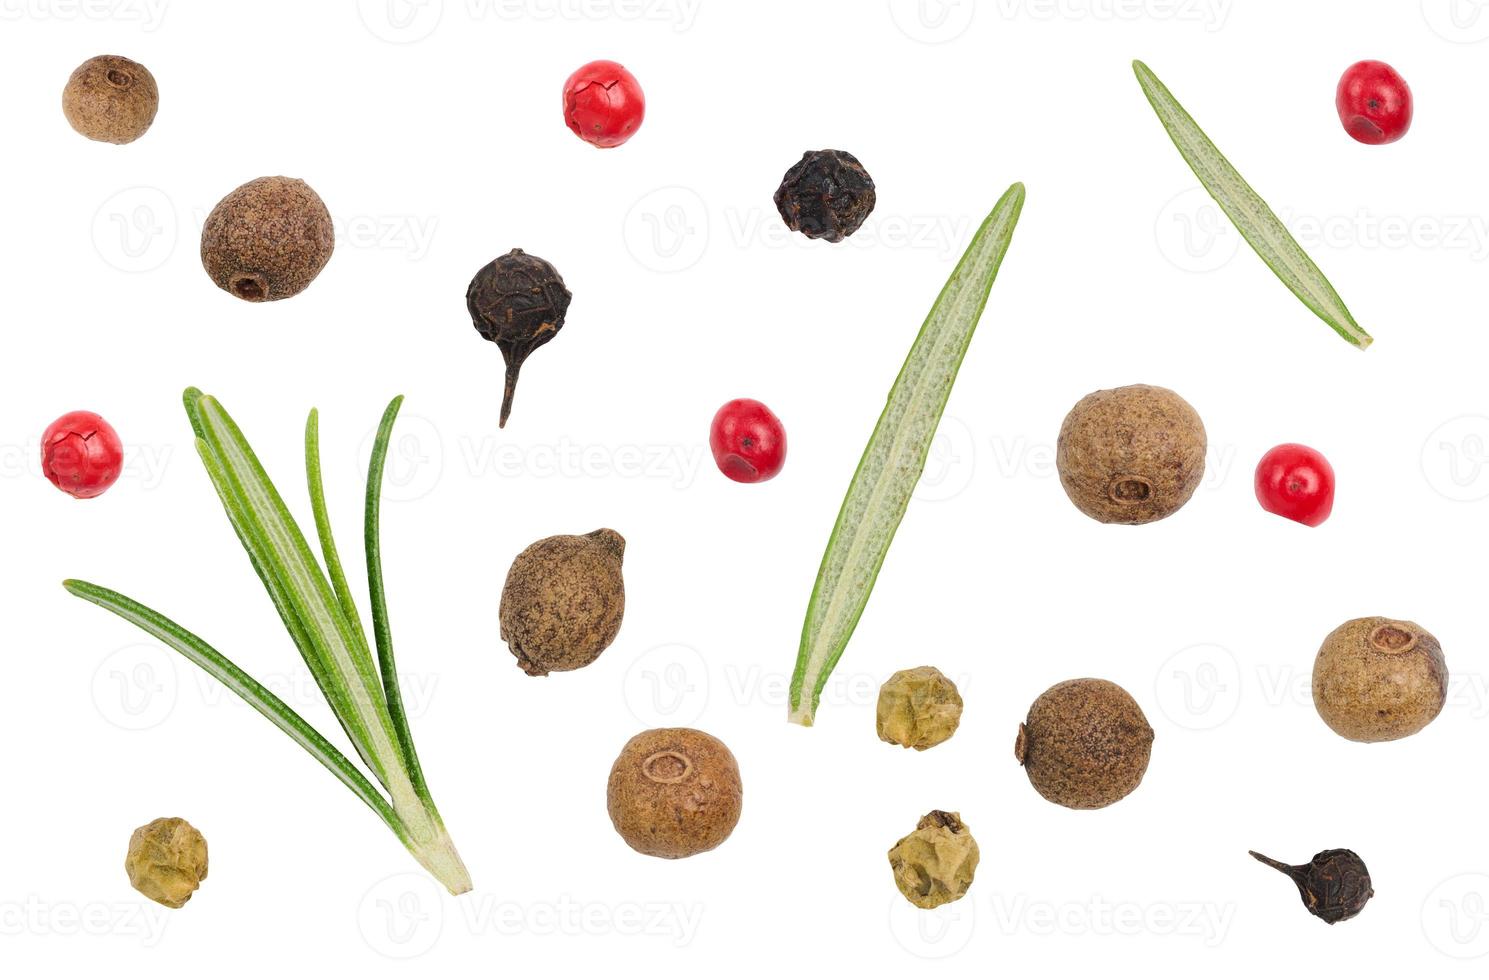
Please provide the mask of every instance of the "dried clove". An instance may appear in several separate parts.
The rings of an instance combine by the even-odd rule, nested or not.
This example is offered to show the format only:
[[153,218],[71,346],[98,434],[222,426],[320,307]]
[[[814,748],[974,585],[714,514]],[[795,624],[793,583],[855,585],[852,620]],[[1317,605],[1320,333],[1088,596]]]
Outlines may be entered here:
[[1309,913],[1332,925],[1358,915],[1374,893],[1369,872],[1361,858],[1349,849],[1332,849],[1317,853],[1308,864],[1295,866],[1284,864],[1254,851],[1247,852],[1256,860],[1285,874],[1293,880]]
[[510,412],[519,372],[524,361],[534,350],[551,340],[562,329],[572,296],[555,267],[542,259],[515,248],[484,266],[472,279],[467,292],[467,306],[475,327],[483,338],[499,345],[506,365],[505,386],[498,427],[504,427]]

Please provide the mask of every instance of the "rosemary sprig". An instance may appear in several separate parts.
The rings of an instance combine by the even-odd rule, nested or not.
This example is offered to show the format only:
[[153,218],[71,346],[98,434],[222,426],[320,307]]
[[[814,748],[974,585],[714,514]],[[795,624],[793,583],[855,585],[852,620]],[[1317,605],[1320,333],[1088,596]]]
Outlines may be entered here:
[[317,731],[288,706],[204,641],[154,610],[111,590],[73,579],[63,584],[70,592],[126,619],[187,657],[240,696],[320,761],[384,820],[415,857],[455,895],[470,890],[471,882],[430,796],[414,748],[398,688],[381,574],[377,499],[388,444],[401,399],[396,397],[386,410],[375,441],[369,471],[365,537],[380,669],[375,665],[334,544],[324,498],[318,448],[318,419],[313,409],[307,421],[305,444],[308,486],[326,570],[316,561],[304,536],[240,430],[219,403],[195,389],[187,389],[184,399],[200,456],[230,520],[285,625],[337,719],[369,769],[386,790],[386,796]]

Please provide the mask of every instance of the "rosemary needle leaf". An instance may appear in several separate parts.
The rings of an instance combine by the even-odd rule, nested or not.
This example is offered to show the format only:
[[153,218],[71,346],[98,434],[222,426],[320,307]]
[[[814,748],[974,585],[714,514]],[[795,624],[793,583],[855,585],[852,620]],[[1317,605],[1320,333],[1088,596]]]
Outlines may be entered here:
[[1141,61],[1133,61],[1133,67],[1141,88],[1177,149],[1204,186],[1256,253],[1288,288],[1307,307],[1356,348],[1363,350],[1372,343],[1372,337],[1357,323],[1335,289],[1263,199],[1247,183],[1156,75]]
[[63,583],[68,592],[95,604],[132,623],[179,652],[235,693],[309,752],[382,818],[394,831],[403,836],[402,822],[379,792],[332,744],[280,699],[204,641],[161,614],[117,592],[79,580],[68,580]]
[[853,633],[924,466],[951,389],[1020,216],[1025,197],[1024,185],[1016,183],[1003,195],[975,235],[924,322],[901,369],[847,491],[824,554],[805,619],[798,656],[789,691],[789,720],[810,726],[824,686]]
[[369,463],[365,503],[364,540],[375,643],[388,709],[403,752],[405,764],[416,793],[432,812],[436,812],[418,760],[401,695],[389,622],[380,551],[380,497],[387,453],[393,427],[403,399],[398,395],[389,404],[379,425]]

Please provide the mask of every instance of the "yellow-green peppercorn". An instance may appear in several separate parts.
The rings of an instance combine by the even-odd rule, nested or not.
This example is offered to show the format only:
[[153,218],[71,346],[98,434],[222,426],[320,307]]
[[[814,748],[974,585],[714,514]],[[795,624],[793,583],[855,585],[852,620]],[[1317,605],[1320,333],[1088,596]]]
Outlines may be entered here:
[[130,840],[125,867],[134,888],[152,900],[171,908],[180,908],[188,901],[208,872],[207,844],[203,835],[184,819],[173,817],[157,819],[135,830]]
[[954,683],[936,668],[927,666],[897,671],[881,688],[877,704],[876,725],[878,736],[883,741],[922,751],[948,740],[957,730],[963,708],[963,701]]
[[972,883],[980,856],[975,840],[956,812],[933,810],[921,819],[915,831],[900,840],[888,853],[896,885],[908,901],[920,908],[931,909],[963,897]]

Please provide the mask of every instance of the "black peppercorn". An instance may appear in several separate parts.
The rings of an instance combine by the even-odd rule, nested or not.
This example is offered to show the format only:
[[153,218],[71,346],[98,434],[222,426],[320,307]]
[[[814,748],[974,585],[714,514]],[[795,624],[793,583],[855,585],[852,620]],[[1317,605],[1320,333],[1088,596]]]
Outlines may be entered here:
[[788,170],[774,196],[774,201],[783,220],[791,230],[800,232],[810,238],[838,242],[858,230],[875,206],[876,198],[874,182],[858,160],[851,154],[836,149],[806,152],[800,161]]
[[1364,862],[1353,851],[1346,849],[1332,849],[1317,853],[1307,865],[1292,866],[1279,862],[1253,851],[1248,852],[1255,859],[1289,876],[1298,888],[1303,902],[1310,913],[1330,924],[1351,918],[1358,914],[1374,894],[1370,876]]
[[514,248],[482,268],[471,281],[467,293],[467,306],[475,327],[484,339],[498,344],[506,364],[505,386],[498,427],[504,426],[509,415],[520,368],[530,354],[555,336],[564,325],[571,294],[553,264]]

